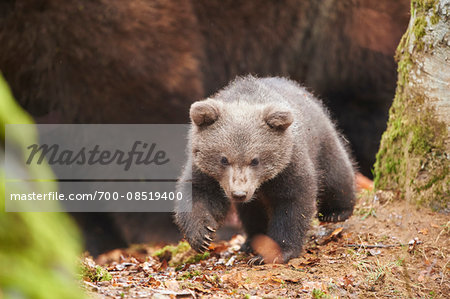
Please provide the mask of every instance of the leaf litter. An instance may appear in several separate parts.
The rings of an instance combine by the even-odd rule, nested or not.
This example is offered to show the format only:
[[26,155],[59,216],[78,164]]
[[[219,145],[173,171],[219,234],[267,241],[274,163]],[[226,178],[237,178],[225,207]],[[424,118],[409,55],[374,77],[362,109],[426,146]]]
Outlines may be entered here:
[[[314,220],[302,255],[286,264],[266,264],[258,266],[249,266],[248,261],[253,257],[238,251],[246,238],[240,234],[227,241],[213,242],[206,253],[198,254],[184,241],[166,246],[142,244],[125,249],[117,249],[99,256],[94,262],[90,257],[83,257],[81,262],[102,275],[109,276],[97,269],[104,269],[110,276],[109,280],[83,278],[83,286],[93,298],[281,298],[389,298],[393,297],[432,298],[446,298],[450,293],[449,270],[449,242],[450,236],[449,215],[433,212],[425,208],[418,208],[400,200],[392,200],[395,194],[379,192],[375,195],[371,192],[362,192],[353,216],[345,222],[336,224],[322,223]],[[279,253],[271,242],[264,246],[267,239],[262,237],[259,246],[275,259]]]

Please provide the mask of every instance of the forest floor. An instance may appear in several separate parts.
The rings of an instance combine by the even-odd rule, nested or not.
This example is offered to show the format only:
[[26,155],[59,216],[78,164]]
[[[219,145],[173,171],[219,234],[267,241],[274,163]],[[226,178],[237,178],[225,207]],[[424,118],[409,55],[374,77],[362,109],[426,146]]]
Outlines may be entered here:
[[450,267],[450,215],[433,212],[426,208],[419,208],[397,199],[393,192],[363,193],[359,197],[359,202],[352,217],[343,223],[325,224],[314,221],[302,256],[285,264],[270,264],[250,267],[247,263],[251,257],[237,251],[245,238],[239,234],[228,241],[213,243],[206,254],[197,254],[184,242],[163,248],[159,246],[137,245],[127,249],[110,251],[95,260],[85,257],[82,262],[87,273],[82,283],[92,298],[194,298],[198,297],[213,298],[294,298],[388,298],[448,298],[450,291],[449,271]]

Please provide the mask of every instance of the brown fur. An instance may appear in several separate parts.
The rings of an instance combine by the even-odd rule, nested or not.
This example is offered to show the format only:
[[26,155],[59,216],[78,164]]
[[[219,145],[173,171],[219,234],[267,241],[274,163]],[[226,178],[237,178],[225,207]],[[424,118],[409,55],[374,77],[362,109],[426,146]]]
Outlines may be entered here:
[[191,102],[203,95],[202,75],[199,69],[199,62],[202,58],[202,52],[194,42],[201,39],[198,33],[196,19],[189,2],[132,0],[128,1],[113,0],[75,1],[38,0],[34,1],[17,1],[15,9],[0,21],[0,67],[20,103],[36,117],[45,116],[52,111],[58,111],[59,122],[72,123],[159,123],[188,121],[186,112]]

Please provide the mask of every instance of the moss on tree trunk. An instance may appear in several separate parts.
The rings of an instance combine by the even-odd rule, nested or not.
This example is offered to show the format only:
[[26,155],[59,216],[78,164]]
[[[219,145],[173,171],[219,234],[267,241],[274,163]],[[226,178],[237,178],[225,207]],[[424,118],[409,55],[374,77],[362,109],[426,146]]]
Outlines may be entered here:
[[415,203],[423,203],[437,210],[448,209],[450,196],[449,189],[450,179],[449,175],[450,147],[449,137],[450,115],[450,0],[412,0],[411,7],[411,18],[408,29],[404,35],[398,47],[396,56],[398,63],[398,79],[396,95],[390,110],[388,126],[382,137],[381,143],[374,169],[375,185],[377,189],[386,189],[400,191],[401,196]]

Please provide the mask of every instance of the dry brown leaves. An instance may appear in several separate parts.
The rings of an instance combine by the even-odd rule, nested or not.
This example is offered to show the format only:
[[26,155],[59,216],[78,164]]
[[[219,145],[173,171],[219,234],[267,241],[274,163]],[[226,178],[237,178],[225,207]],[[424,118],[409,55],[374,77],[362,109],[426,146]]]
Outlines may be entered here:
[[[209,257],[191,264],[182,264],[177,267],[170,266],[171,260],[151,256],[160,246],[139,245],[125,250],[115,250],[98,258],[96,262],[107,270],[113,278],[109,281],[85,283],[93,297],[110,298],[199,298],[283,297],[289,298],[311,296],[315,298],[354,297],[364,298],[369,297],[387,298],[394,297],[422,297],[445,298],[450,293],[449,274],[449,216],[415,208],[404,202],[393,202],[382,205],[371,196],[362,199],[351,219],[341,224],[321,224],[314,222],[302,256],[285,264],[269,264],[251,267],[246,263],[251,257],[238,251],[245,238],[239,235],[229,241],[218,242],[211,244]],[[263,236],[256,245],[265,257],[275,259],[279,254],[279,247]],[[358,209],[365,209],[360,214]]]

